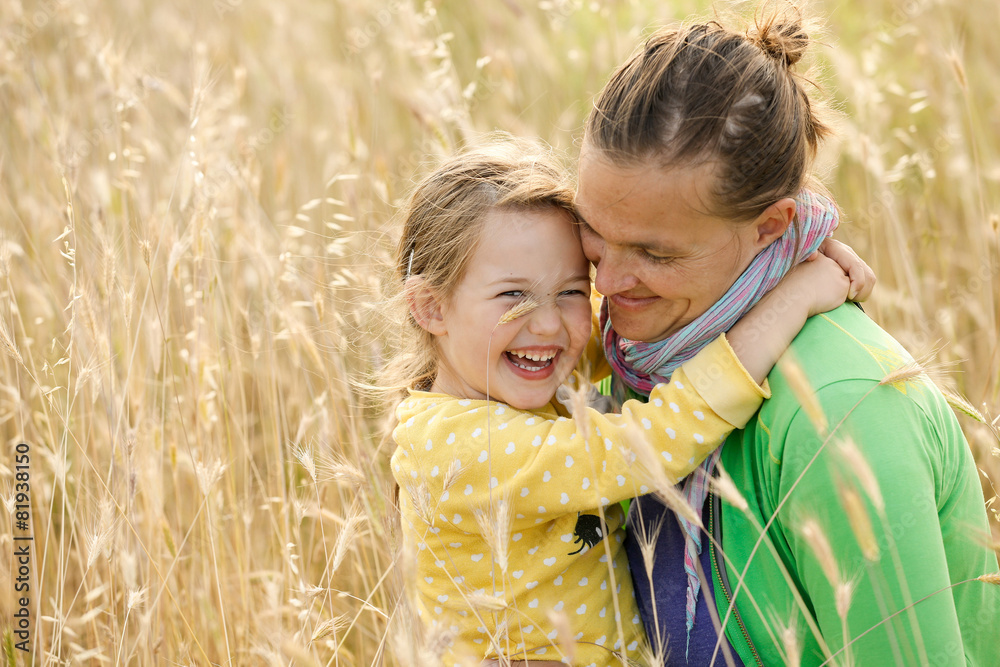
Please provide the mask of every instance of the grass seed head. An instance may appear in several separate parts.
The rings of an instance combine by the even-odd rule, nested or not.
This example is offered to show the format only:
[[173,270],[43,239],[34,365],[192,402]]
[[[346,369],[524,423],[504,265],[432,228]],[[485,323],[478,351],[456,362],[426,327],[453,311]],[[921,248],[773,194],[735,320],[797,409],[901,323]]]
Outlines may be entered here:
[[540,303],[536,300],[532,298],[528,298],[517,303],[505,312],[498,321],[497,326],[503,325],[513,321],[530,313],[539,307]]
[[652,524],[645,522],[640,522],[636,527],[634,533],[634,537],[639,546],[642,555],[644,567],[648,578],[652,579],[652,573],[654,562],[655,549],[659,535],[662,529],[666,514],[661,514],[659,518]]
[[128,610],[130,611],[135,607],[143,602],[145,598],[147,590],[146,588],[138,588],[134,589],[130,589],[128,593],[127,603],[126,605]]
[[203,495],[207,496],[211,489],[224,473],[227,467],[220,459],[217,458],[208,463],[204,463],[200,460],[196,459],[194,463],[196,475],[199,487]]
[[575,650],[576,644],[569,618],[565,612],[552,610],[548,612],[547,617],[557,634],[557,641],[563,657],[563,661],[568,664],[574,664],[575,658]]
[[333,481],[345,484],[355,489],[359,489],[365,484],[366,480],[364,473],[356,466],[340,456],[334,455],[321,455],[316,459],[315,468],[317,478],[320,482]]
[[428,526],[433,525],[432,501],[430,492],[425,483],[422,481],[408,483],[406,489],[410,501],[417,516]]
[[442,481],[443,490],[447,490],[451,488],[461,475],[463,471],[460,459],[454,459],[444,474]]
[[496,612],[503,611],[509,608],[509,604],[500,590],[496,595],[488,593],[484,591],[473,591],[467,595],[467,600],[471,607],[492,612]]
[[791,390],[796,397],[813,426],[819,435],[826,436],[828,429],[828,421],[820,403],[806,375],[801,366],[790,352],[786,352],[779,361],[778,365]]
[[869,513],[860,494],[854,486],[842,481],[838,485],[838,496],[847,516],[852,531],[865,559],[872,563],[879,559],[880,552],[879,545],[874,533]]
[[474,515],[483,536],[492,553],[494,561],[500,568],[501,572],[506,575],[509,563],[509,553],[511,514],[510,510],[511,504],[507,498],[499,498],[491,507],[474,509]]
[[798,667],[801,663],[802,647],[796,625],[794,621],[787,625],[781,623],[779,632],[784,660],[785,667]]
[[[589,402],[588,398],[590,384],[584,382],[574,373],[571,377],[577,386],[568,390],[569,405],[567,407],[574,419],[578,435],[582,438],[584,443],[589,443],[594,435],[591,431],[591,425],[588,412]],[[565,393],[564,387],[568,387],[568,385],[559,388]]]
[[152,245],[148,239],[144,239],[139,243],[141,259],[148,269],[151,263]]
[[330,574],[336,571],[343,561],[350,549],[356,547],[356,538],[361,528],[367,521],[366,516],[359,514],[354,514],[345,523],[335,545]]
[[941,392],[952,409],[969,417],[981,423],[985,424],[989,423],[982,413],[973,406],[969,401],[959,394],[946,389],[941,389]]
[[718,494],[721,498],[741,511],[747,511],[748,507],[747,501],[739,491],[732,479],[719,462],[717,468],[718,476],[712,480],[712,485],[714,492]]
[[842,620],[846,619],[853,598],[853,594],[856,587],[856,581],[851,580],[840,583],[835,590],[835,604],[838,615]]
[[313,454],[312,449],[295,445],[292,450],[293,454],[309,475],[314,484],[317,482],[317,469]]
[[963,90],[967,90],[967,79],[964,66],[959,56],[954,50],[948,53],[947,58],[952,67],[959,85]]
[[879,512],[883,512],[885,508],[884,499],[881,493],[880,486],[870,465],[853,440],[848,436],[838,440],[838,450],[848,467],[854,474],[865,493]]
[[692,508],[684,496],[677,488],[677,480],[666,474],[661,463],[662,459],[658,449],[649,442],[643,431],[637,427],[626,429],[625,434],[630,450],[629,456],[634,456],[638,477],[649,484],[653,492],[661,501],[665,505],[676,513],[682,516],[696,526],[701,527],[702,523],[700,513]]
[[98,518],[95,524],[86,531],[87,563],[88,572],[99,557],[109,549],[117,524],[114,506],[110,499],[102,501]]
[[996,585],[1000,586],[1000,572],[993,572],[995,573],[990,573],[979,576],[976,580],[982,581],[989,584]]
[[328,636],[332,635],[336,636],[340,631],[350,625],[350,616],[347,614],[341,614],[341,615],[328,619],[317,625],[312,634],[310,641],[315,642]]
[[833,551],[828,539],[816,519],[811,518],[804,521],[800,527],[799,531],[816,558],[831,586],[836,590],[842,581]]
[[661,665],[665,664],[669,653],[670,644],[668,640],[657,637],[654,641],[655,647],[645,638],[640,644],[637,652],[641,660],[640,664],[657,665]]
[[925,374],[925,370],[922,365],[914,361],[887,373],[879,383],[881,385],[902,385],[911,380]]
[[17,347],[11,334],[5,319],[0,318],[0,347],[21,365],[24,366],[24,361]]

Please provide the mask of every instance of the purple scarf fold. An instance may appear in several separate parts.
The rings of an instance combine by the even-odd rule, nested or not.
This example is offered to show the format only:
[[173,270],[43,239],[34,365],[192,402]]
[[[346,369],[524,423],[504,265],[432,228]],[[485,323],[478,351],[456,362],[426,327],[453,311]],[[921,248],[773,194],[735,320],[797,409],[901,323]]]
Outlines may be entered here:
[[[788,273],[791,268],[813,253],[837,226],[839,219],[837,208],[832,201],[820,194],[804,189],[796,197],[796,216],[784,235],[760,252],[722,298],[698,318],[663,340],[650,343],[621,338],[612,328],[606,298],[600,312],[605,353],[615,372],[613,385],[616,398],[621,401],[628,390],[647,397],[655,384],[668,382],[674,370],[693,357],[720,334],[727,331]],[[694,624],[697,597],[701,588],[694,565],[701,551],[701,537],[698,528],[688,520],[678,516],[685,533],[685,568],[688,578],[686,613],[688,640]],[[704,506],[711,477],[719,457],[720,448],[685,480],[683,488],[685,499],[697,512]]]

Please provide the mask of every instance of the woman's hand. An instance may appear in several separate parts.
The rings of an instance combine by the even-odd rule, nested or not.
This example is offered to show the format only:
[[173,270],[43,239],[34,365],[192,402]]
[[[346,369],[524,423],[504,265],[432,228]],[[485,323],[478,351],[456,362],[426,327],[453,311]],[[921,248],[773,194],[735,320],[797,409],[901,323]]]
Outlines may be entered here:
[[[850,288],[847,298],[853,301],[864,301],[870,296],[877,280],[874,272],[854,251],[851,247],[841,242],[828,238],[820,246],[818,252],[834,260],[850,278]],[[819,255],[815,253],[805,261],[813,261]]]

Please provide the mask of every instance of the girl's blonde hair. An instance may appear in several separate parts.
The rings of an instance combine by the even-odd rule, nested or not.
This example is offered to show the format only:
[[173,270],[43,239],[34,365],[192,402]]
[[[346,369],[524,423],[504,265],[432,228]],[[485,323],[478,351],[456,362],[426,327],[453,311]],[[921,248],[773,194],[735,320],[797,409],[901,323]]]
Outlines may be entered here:
[[575,220],[574,191],[568,172],[556,158],[552,150],[536,141],[517,139],[505,134],[493,134],[484,142],[449,158],[418,183],[404,211],[403,231],[396,252],[392,279],[395,295],[390,302],[396,314],[399,347],[382,374],[382,386],[397,389],[428,387],[437,375],[438,359],[434,336],[419,326],[410,314],[406,300],[405,283],[410,276],[420,276],[440,299],[449,299],[464,276],[469,262],[482,239],[483,221],[492,210],[535,210],[549,207],[566,212]]
[[801,77],[793,71],[810,43],[800,12],[793,7],[785,11],[772,10],[768,16],[757,17],[755,27],[743,34],[712,22],[656,31],[639,51],[616,70],[598,96],[586,124],[585,142],[617,164],[627,166],[650,163],[662,168],[694,166],[707,161],[718,165],[712,204],[715,214],[739,221],[753,219],[777,200],[794,196],[805,185],[819,143],[829,132]]

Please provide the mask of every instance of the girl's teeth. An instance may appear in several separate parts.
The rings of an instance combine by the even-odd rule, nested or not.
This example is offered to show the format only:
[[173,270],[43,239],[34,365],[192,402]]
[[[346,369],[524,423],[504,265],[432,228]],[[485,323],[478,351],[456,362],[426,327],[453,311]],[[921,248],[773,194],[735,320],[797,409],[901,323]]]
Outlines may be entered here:
[[546,360],[546,362],[543,366],[537,367],[530,367],[522,365],[518,363],[512,359],[512,363],[516,366],[522,369],[529,371],[536,372],[548,367],[551,365],[551,360]]
[[555,354],[524,353],[520,352],[512,352],[513,355],[521,358],[525,358],[529,359],[533,361],[547,361],[555,356]]
[[[509,351],[505,353],[510,362],[522,369],[533,372],[537,372],[549,367],[554,363],[553,359],[557,356],[557,352],[547,353],[528,353],[517,351]],[[524,365],[518,362],[519,359],[530,360],[540,365]]]

